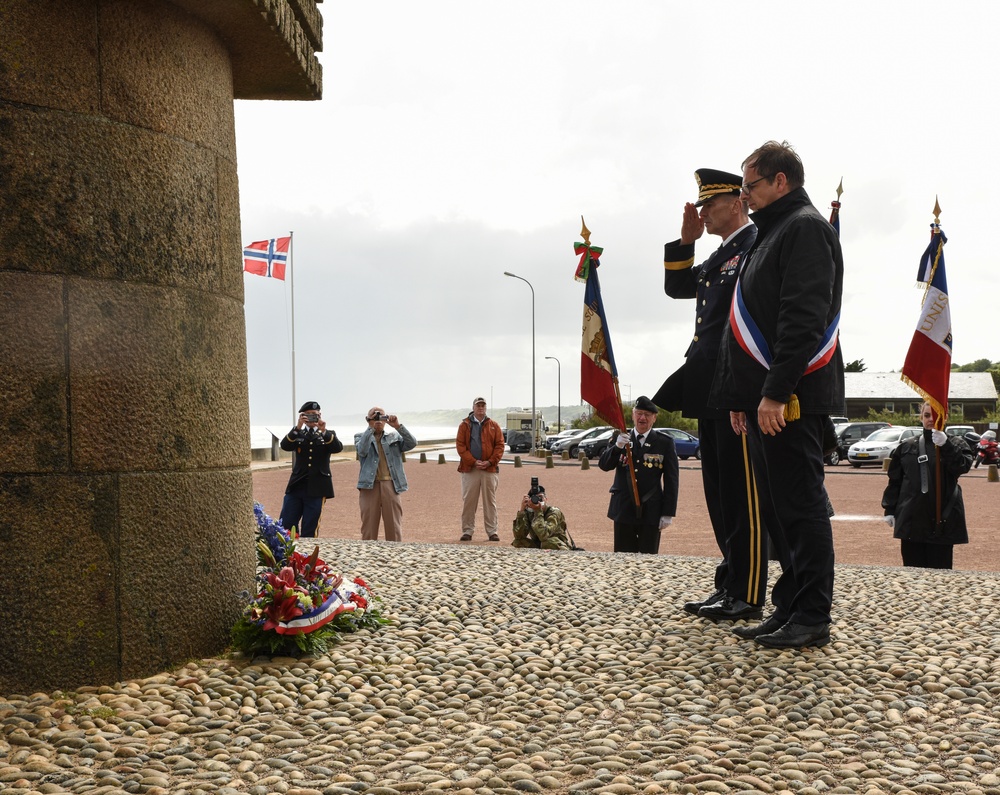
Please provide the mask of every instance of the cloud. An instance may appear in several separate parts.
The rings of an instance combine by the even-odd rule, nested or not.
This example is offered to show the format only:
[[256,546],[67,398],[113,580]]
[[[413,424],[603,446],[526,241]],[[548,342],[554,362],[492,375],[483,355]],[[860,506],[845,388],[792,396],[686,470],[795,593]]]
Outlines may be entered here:
[[[572,280],[581,213],[605,252],[600,273],[622,382],[649,392],[680,363],[693,329],[693,302],[670,301],[662,292],[662,245],[678,236],[683,203],[695,197],[694,170],[702,166],[737,170],[744,157],[767,138],[784,138],[795,144],[805,163],[807,191],[824,213],[843,177],[842,239],[846,266],[842,329],[845,359],[863,358],[871,371],[900,368],[919,311],[920,292],[912,287],[936,195],[944,210],[956,362],[999,357],[989,334],[982,334],[982,302],[998,287],[991,252],[993,132],[983,121],[996,115],[997,100],[982,79],[994,71],[988,36],[1000,15],[994,3],[975,3],[977,24],[928,2],[876,5],[846,1],[837,13],[799,3],[680,5],[641,0],[617,5],[595,2],[510,3],[498,8],[443,0],[423,6],[389,0],[384,3],[325,6],[324,101],[317,103],[236,103],[244,241],[295,231],[296,393],[338,406],[337,413],[363,412],[376,400],[410,411],[467,405],[470,395],[492,389],[498,405],[531,405],[531,291],[503,270],[529,279],[535,290],[535,388],[538,405],[556,402],[555,356],[561,360],[563,403],[578,402],[582,286]],[[247,276],[246,302],[251,412],[255,424],[289,416],[291,403],[288,286]],[[704,259],[720,241],[705,237],[695,255]]]

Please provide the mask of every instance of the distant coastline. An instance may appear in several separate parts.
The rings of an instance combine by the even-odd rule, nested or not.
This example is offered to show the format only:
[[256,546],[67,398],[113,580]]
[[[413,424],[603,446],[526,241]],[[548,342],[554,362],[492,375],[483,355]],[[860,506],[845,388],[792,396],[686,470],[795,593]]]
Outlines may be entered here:
[[[390,406],[390,410],[395,411],[406,426],[411,427],[421,426],[457,428],[459,422],[469,414],[472,408],[441,409],[426,411],[414,411],[398,410]],[[585,405],[563,406],[548,405],[550,406],[536,406],[536,410],[541,411],[545,423],[551,426],[555,424],[560,416],[564,425],[590,412],[590,407]],[[330,415],[325,417],[329,426],[336,428],[342,427],[346,428],[362,424],[363,415]],[[531,410],[530,404],[526,406],[515,406],[494,408],[487,413],[504,427],[507,412],[515,410]],[[268,421],[251,423],[255,427],[259,426],[283,428],[291,423],[286,419],[275,422]]]
[[[459,423],[469,414],[470,409],[440,409],[431,411],[399,412],[400,420],[414,435],[420,443],[453,439]],[[280,436],[287,432],[291,425],[287,420],[274,423],[252,424],[250,428],[250,450],[270,449],[271,444],[271,433]],[[354,434],[364,431],[363,416],[347,415],[333,415],[325,418],[329,427],[336,431],[346,445],[353,445]],[[578,406],[561,407],[561,418],[564,425],[590,412],[589,406]],[[558,406],[537,406],[546,424],[551,427],[555,425],[560,414]],[[508,411],[518,410],[525,407],[511,406],[489,413],[502,426],[506,426],[506,415]]]

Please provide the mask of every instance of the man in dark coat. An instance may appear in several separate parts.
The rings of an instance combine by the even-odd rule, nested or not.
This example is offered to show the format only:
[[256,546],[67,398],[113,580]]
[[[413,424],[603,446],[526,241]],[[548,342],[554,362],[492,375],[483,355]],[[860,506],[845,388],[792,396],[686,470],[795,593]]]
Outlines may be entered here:
[[[598,460],[602,471],[615,471],[608,514],[614,523],[614,551],[658,554],[661,531],[670,524],[676,512],[678,492],[678,464],[673,438],[652,428],[659,410],[647,396],[639,396],[633,407],[634,430],[631,434],[620,434],[614,444],[609,444]],[[640,501],[639,508],[635,503],[633,487],[627,463],[626,445],[631,445]]]
[[[935,415],[930,404],[923,403],[921,417],[924,428],[924,438],[907,439],[891,452],[888,479],[882,500],[887,522],[893,529],[895,538],[900,539],[903,566],[950,569],[953,565],[953,545],[968,543],[964,504],[958,478],[970,470],[973,459],[972,451],[961,437],[949,436],[942,430],[934,428]],[[938,519],[938,494],[940,498],[940,523]],[[940,491],[937,486],[940,471]]]
[[[702,464],[701,472],[708,511],[722,559],[716,569],[712,595],[683,605],[687,612],[717,621],[760,618],[767,588],[767,546],[759,509],[746,436],[733,434],[728,411],[707,405],[723,333],[729,322],[729,313],[741,259],[756,239],[757,229],[749,220],[741,195],[742,176],[712,169],[699,169],[694,173],[699,189],[698,202],[685,204],[680,239],[664,245],[665,293],[673,299],[697,299],[695,330],[682,367],[668,378],[652,400],[655,404],[669,410],[680,410],[685,417],[697,419]],[[701,264],[694,266],[695,242],[706,231],[723,239],[722,245]]]
[[280,442],[281,449],[293,452],[293,468],[286,490],[280,517],[283,527],[290,529],[296,527],[300,537],[315,537],[325,499],[334,497],[330,465],[330,454],[341,452],[344,447],[335,432],[326,428],[318,401],[308,401],[301,407],[297,424]]
[[735,633],[769,647],[795,648],[829,643],[834,574],[834,551],[824,485],[823,434],[827,415],[844,413],[843,361],[837,337],[843,285],[843,259],[837,232],[815,208],[803,188],[804,172],[800,158],[788,144],[769,141],[744,160],[743,192],[758,230],[758,238],[744,260],[710,398],[712,405],[729,409],[734,432],[747,434],[769,534],[782,566],[782,574],[772,590],[773,614],[758,626],[734,628]]

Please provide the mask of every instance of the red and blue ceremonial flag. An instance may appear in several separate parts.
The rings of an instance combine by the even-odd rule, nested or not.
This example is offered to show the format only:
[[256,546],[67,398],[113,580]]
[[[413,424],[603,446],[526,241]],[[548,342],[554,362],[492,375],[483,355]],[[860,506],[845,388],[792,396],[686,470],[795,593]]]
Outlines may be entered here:
[[952,332],[943,247],[947,239],[936,220],[931,225],[931,240],[921,259],[917,278],[918,282],[926,285],[920,316],[902,370],[901,378],[921,395],[936,410],[936,426],[942,428],[948,415],[948,399],[952,354]]
[[589,246],[589,233],[584,225],[585,243],[575,243],[574,252],[582,256],[575,275],[578,280],[585,280],[586,284],[584,300],[581,366],[581,397],[592,406],[597,415],[622,432],[627,429],[617,386],[617,373],[598,275],[599,256],[603,249]]
[[244,262],[244,271],[252,274],[284,280],[288,261],[291,236],[254,242],[245,247],[243,252]]

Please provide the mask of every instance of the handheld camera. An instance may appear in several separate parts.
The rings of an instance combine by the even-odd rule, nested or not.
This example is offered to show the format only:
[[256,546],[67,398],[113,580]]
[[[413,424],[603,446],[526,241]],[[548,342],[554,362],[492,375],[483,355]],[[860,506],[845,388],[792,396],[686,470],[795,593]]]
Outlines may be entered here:
[[531,477],[531,487],[528,492],[529,500],[536,505],[540,504],[544,498],[545,490],[543,486],[540,486],[537,477]]

